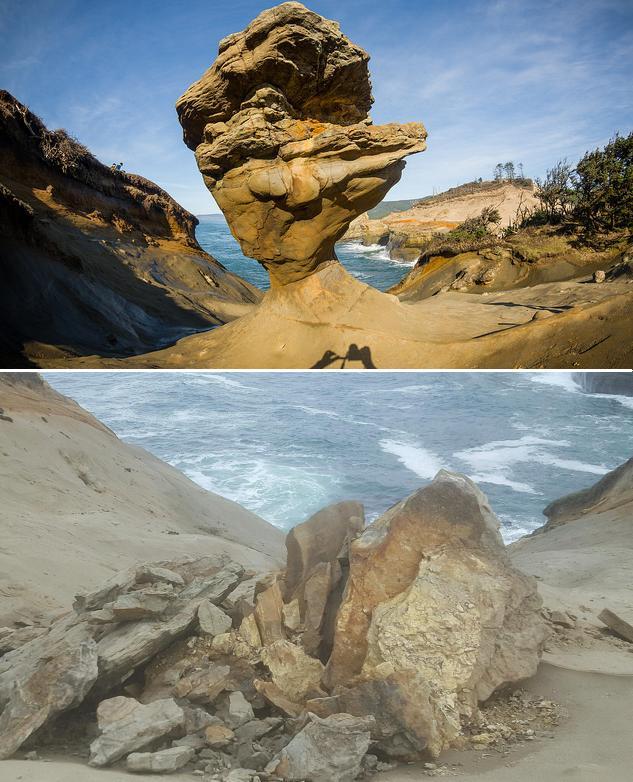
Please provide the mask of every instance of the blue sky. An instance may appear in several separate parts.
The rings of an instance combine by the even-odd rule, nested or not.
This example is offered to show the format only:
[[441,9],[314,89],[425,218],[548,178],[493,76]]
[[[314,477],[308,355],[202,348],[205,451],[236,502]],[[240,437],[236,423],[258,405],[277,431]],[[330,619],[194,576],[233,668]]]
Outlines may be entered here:
[[[586,150],[604,144],[616,130],[626,134],[633,129],[633,2],[629,0],[493,0],[489,2],[470,0],[313,0],[307,7],[340,22],[343,32],[369,52],[375,100],[373,122],[422,120],[429,130],[428,151],[410,158],[401,181],[388,197],[412,199],[479,177],[489,178],[496,161],[523,161],[526,175],[537,176],[563,156],[575,162]],[[52,127],[65,127],[106,163],[123,160],[125,169],[150,177],[196,214],[218,210],[204,187],[191,152],[184,146],[174,107],[175,99],[212,63],[221,37],[244,28],[255,15],[273,3],[266,0],[173,0],[0,0],[0,83]]]

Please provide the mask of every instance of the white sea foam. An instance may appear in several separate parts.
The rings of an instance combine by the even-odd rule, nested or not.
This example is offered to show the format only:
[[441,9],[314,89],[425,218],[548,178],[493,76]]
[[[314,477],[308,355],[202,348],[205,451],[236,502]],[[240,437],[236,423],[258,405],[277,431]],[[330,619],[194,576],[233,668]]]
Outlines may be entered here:
[[356,241],[340,242],[339,245],[340,248],[357,256],[364,256],[404,267],[414,267],[416,260],[408,261],[391,257],[389,249],[383,245],[377,244],[372,244],[366,245]]
[[[569,372],[544,372],[530,378],[532,382],[554,386],[561,388],[571,393],[582,393],[582,389],[571,376]],[[633,409],[633,397],[629,396],[613,394],[592,393],[584,392],[583,395],[589,398],[610,400],[616,402],[629,409]]]
[[608,400],[612,400],[617,402],[623,406],[629,409],[633,409],[633,397],[629,396],[620,395],[612,394],[601,394],[596,393],[592,394],[589,394],[590,397]]
[[[314,463],[304,469],[262,458],[245,460],[225,461],[221,465],[211,462],[197,469],[183,468],[188,477],[205,489],[219,494],[240,504],[281,528],[287,528],[290,520],[290,526],[305,520],[306,516],[329,503],[332,498],[329,493],[336,480],[329,472],[315,472]],[[306,507],[308,511],[301,512],[297,509]]]
[[472,471],[469,476],[476,482],[489,483],[506,486],[516,491],[528,493],[539,493],[531,485],[521,481],[516,481],[513,476],[513,468],[522,463],[535,463],[549,465],[560,469],[597,475],[605,474],[608,470],[607,466],[587,463],[578,460],[561,458],[551,452],[550,448],[566,448],[571,446],[570,442],[563,440],[553,440],[531,435],[527,435],[516,440],[493,441],[476,447],[456,452],[454,457],[466,463]]
[[250,386],[240,382],[233,377],[227,375],[210,373],[196,374],[184,374],[184,382],[193,385],[204,385],[215,384],[227,387],[248,390],[256,390],[254,386]]
[[578,393],[582,390],[573,379],[571,373],[562,371],[548,371],[531,376],[530,380],[535,383],[559,387],[567,391],[574,393]]
[[423,479],[430,479],[434,478],[438,471],[445,466],[440,457],[428,450],[419,446],[415,446],[408,443],[389,439],[384,439],[380,441],[380,447],[384,452],[392,454],[408,469]]

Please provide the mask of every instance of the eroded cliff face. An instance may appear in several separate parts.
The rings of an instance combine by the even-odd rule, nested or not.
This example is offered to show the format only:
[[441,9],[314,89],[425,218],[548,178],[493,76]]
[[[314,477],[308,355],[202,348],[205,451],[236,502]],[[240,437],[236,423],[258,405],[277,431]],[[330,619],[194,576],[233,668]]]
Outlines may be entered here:
[[38,118],[8,92],[0,91],[0,343],[4,366],[16,366],[62,350],[81,354],[122,355],[154,349],[191,331],[223,323],[242,313],[260,297],[258,291],[232,274],[201,248],[194,237],[197,219],[152,182],[140,176],[106,167],[64,131],[49,131]]
[[373,125],[368,115],[373,100],[368,70],[369,55],[342,35],[338,25],[296,3],[286,3],[261,13],[246,29],[221,41],[217,59],[202,77],[176,102],[186,144],[195,151],[199,170],[246,255],[255,258],[269,271],[272,285],[298,281],[312,274],[322,263],[336,259],[334,243],[343,236],[352,219],[379,203],[401,176],[405,156],[425,149],[426,131],[421,123]]

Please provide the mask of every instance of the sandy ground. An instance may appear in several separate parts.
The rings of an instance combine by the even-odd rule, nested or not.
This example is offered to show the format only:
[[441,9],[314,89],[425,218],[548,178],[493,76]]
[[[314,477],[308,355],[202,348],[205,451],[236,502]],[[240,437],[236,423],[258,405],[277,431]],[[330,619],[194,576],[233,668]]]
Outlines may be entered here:
[[[96,356],[41,360],[41,366],[93,367],[304,368],[483,368],[546,367],[619,368],[633,366],[633,342],[631,335],[633,316],[633,281],[592,284],[588,279],[544,284],[486,295],[451,292],[410,304],[356,281],[337,263],[331,262],[305,280],[269,292],[258,307],[240,319],[212,331],[189,336],[163,350],[119,360],[109,360]],[[537,312],[542,319],[531,320]]]
[[[631,720],[633,716],[633,676],[612,676],[564,670],[547,664],[542,664],[537,675],[526,684],[528,691],[556,701],[569,711],[569,718],[556,729],[554,739],[541,739],[515,747],[506,758],[493,750],[483,753],[478,751],[450,752],[441,758],[442,763],[462,763],[454,769],[460,782],[480,781],[493,782],[562,782],[569,780],[576,782],[631,782],[633,763],[633,746],[631,742]],[[389,782],[429,779],[417,764],[380,775],[378,779]]]
[[140,448],[128,446],[76,404],[53,392],[45,394],[12,388],[0,379],[0,406],[4,411],[0,424],[0,529],[0,627],[18,620],[30,622],[51,611],[66,610],[77,592],[98,585],[115,572],[137,562],[225,552],[251,570],[268,571],[285,557],[282,532],[234,502],[204,490],[176,470]]

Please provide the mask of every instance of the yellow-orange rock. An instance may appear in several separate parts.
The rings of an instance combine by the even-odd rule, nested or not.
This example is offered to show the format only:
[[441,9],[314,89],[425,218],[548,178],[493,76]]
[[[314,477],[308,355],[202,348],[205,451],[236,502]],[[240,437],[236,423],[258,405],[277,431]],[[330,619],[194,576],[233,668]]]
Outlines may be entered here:
[[367,65],[370,56],[341,33],[339,26],[292,1],[262,12],[246,29],[221,41],[217,58],[208,71],[179,98],[176,106],[187,144],[195,150],[198,167],[245,254],[258,260],[269,271],[273,285],[300,280],[315,271],[323,262],[335,259],[334,243],[343,236],[351,220],[379,203],[401,175],[404,156],[425,149],[426,130],[419,124],[373,126],[367,113],[373,101]]
[[391,508],[352,543],[348,585],[337,617],[333,649],[324,682],[336,694],[367,680],[380,680],[393,673],[409,675],[409,692],[419,691],[419,702],[430,704],[426,719],[443,727],[428,737],[427,750],[435,755],[451,743],[460,730],[460,716],[472,714],[480,701],[487,699],[499,686],[528,677],[535,672],[546,633],[534,580],[512,567],[498,530],[498,522],[481,491],[466,477],[441,471],[432,483]]

